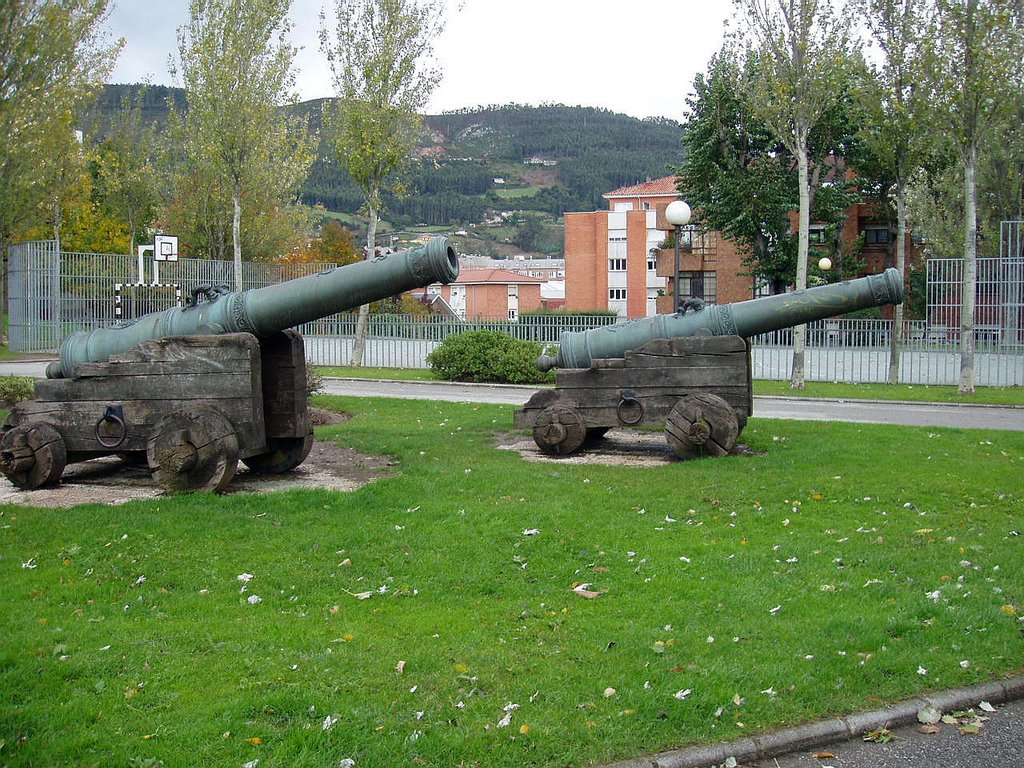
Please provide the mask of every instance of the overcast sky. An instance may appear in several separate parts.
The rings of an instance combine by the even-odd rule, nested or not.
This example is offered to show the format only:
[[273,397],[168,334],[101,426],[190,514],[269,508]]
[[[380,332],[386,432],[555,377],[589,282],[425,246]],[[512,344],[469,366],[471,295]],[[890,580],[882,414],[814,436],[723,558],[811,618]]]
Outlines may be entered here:
[[[724,20],[731,14],[731,0],[648,0],[633,3],[609,0],[450,0],[447,30],[434,49],[445,75],[428,108],[431,113],[482,105],[515,103],[533,105],[548,103],[601,107],[637,117],[664,116],[682,120],[686,97],[698,72],[704,71],[712,54],[722,45]],[[113,0],[108,27],[114,38],[123,37],[126,43],[110,79],[114,83],[143,82],[178,86],[168,75],[168,57],[177,53],[177,29],[188,21],[188,0]],[[321,10],[326,8],[330,23],[334,0],[292,0],[293,44],[301,48],[296,58],[297,86],[301,100],[333,95],[329,71],[316,38]]]

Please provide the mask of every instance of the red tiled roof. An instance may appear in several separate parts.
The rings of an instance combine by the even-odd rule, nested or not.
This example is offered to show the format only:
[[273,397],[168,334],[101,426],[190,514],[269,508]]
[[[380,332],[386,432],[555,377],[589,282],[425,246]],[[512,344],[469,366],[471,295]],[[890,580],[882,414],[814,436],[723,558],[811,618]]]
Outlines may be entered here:
[[672,175],[634,185],[622,187],[604,194],[603,197],[607,199],[621,197],[658,196],[673,195],[679,194],[676,185],[678,176]]
[[506,284],[541,283],[546,282],[546,280],[536,277],[520,275],[506,270],[498,269],[468,269],[462,271],[454,282],[458,284],[481,284],[485,283]]

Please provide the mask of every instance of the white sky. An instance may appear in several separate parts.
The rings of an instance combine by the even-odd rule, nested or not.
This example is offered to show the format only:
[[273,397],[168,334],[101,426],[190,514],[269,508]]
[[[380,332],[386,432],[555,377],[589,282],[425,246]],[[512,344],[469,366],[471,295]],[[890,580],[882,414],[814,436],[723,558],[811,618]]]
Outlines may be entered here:
[[[601,107],[637,117],[664,116],[682,120],[686,95],[691,91],[694,76],[705,69],[710,57],[721,47],[724,21],[731,15],[732,0],[644,0],[630,4],[621,0],[447,0],[450,7],[447,30],[434,47],[445,77],[429,103],[428,113],[485,105],[515,103],[533,105],[548,103]],[[123,37],[126,43],[109,81],[113,83],[143,82],[175,86],[168,74],[168,59],[177,51],[177,29],[188,21],[188,0],[113,0],[108,28],[114,38]],[[301,100],[333,96],[329,70],[317,42],[320,10],[325,9],[331,26],[333,0],[293,0],[291,14],[293,22],[292,44],[302,48],[296,58],[297,86]]]

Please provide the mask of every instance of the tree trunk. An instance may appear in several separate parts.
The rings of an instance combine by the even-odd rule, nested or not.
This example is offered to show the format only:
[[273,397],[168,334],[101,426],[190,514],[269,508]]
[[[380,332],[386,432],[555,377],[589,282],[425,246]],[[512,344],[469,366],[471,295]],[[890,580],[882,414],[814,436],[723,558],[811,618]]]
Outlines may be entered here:
[[[892,385],[898,384],[903,331],[904,304],[896,304],[894,310],[893,325],[890,343],[890,358],[887,382]],[[905,281],[905,255],[906,219],[905,189],[903,182],[898,182],[896,191],[897,213],[896,248],[896,268],[899,272],[901,283]]]
[[964,159],[965,233],[963,272],[961,290],[960,345],[960,373],[959,394],[973,394],[975,390],[974,359],[974,318],[977,275],[977,201],[976,178],[978,149],[976,144],[971,144],[967,149]]
[[[796,130],[796,142],[798,170],[799,201],[798,248],[796,271],[796,290],[804,290],[807,286],[808,259],[809,249],[810,198],[807,145],[807,129],[799,125]],[[792,389],[805,389],[805,375],[806,325],[801,324],[793,327],[793,355],[790,385]]]
[[[362,366],[368,328],[369,306],[364,304],[359,307],[351,357],[349,364],[354,367]],[[378,217],[377,206],[370,204],[368,209],[367,238],[364,259],[369,260],[374,257],[376,232]]]
[[232,229],[234,272],[234,289],[237,293],[242,291],[242,260],[240,234],[241,206],[241,194],[240,183],[236,181],[233,192],[233,210]]

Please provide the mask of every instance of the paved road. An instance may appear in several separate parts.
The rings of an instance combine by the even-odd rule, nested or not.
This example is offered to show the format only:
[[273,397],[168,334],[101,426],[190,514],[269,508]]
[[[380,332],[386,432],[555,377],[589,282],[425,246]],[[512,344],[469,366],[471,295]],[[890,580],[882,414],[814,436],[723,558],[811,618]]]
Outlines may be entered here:
[[[1024,406],[1009,407],[868,401],[851,401],[788,397],[767,397],[757,396],[754,403],[755,417],[803,420],[891,424],[913,426],[936,426],[1024,431]],[[330,394],[357,396],[383,396],[397,398],[522,405],[537,388],[528,386],[473,384],[458,384],[445,382],[389,381],[365,379],[332,379],[325,379],[325,391]],[[0,362],[0,375],[44,377],[46,361]]]

